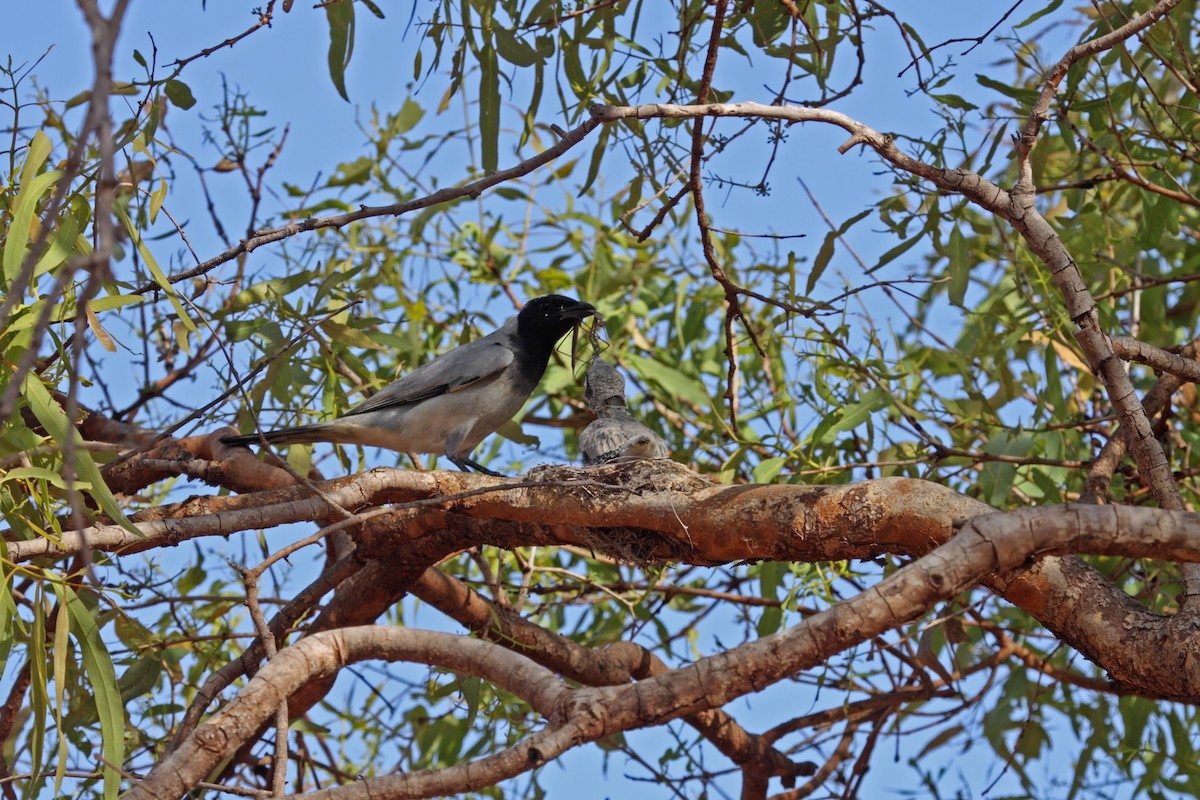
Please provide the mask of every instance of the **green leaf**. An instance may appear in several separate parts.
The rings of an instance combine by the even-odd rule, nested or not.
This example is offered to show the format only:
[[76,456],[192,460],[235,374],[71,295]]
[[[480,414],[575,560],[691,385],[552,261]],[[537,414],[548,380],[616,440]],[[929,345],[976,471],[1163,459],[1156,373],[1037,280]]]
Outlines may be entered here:
[[1056,505],[1064,502],[1061,485],[1053,480],[1048,474],[1041,469],[1034,468],[1029,474],[1034,483],[1042,491],[1042,500],[1047,504]]
[[327,320],[319,326],[329,336],[331,340],[359,348],[379,350],[385,350],[383,346],[371,339],[367,334],[360,330],[332,320]]
[[1016,752],[1025,759],[1032,760],[1038,758],[1049,743],[1045,728],[1035,720],[1031,720],[1023,729],[1016,745]]
[[[282,277],[272,279],[255,284],[241,291],[231,300],[227,309],[228,313],[239,312],[265,300],[285,296],[297,290],[309,285],[318,274],[315,270],[305,270]],[[256,320],[260,325],[262,320]]]
[[535,448],[540,446],[541,442],[540,438],[536,436],[525,432],[518,421],[514,419],[508,421],[499,427],[496,432],[501,436],[510,441],[525,447]]
[[912,236],[884,253],[877,261],[875,265],[869,270],[868,274],[873,273],[888,263],[902,255],[919,243],[925,240],[923,236]]
[[204,569],[198,564],[189,568],[176,582],[176,587],[181,595],[186,595],[201,584],[206,577]]
[[134,618],[125,614],[119,614],[114,619],[114,631],[121,643],[130,649],[142,648],[160,641],[151,631]]
[[26,158],[21,168],[20,180],[22,185],[28,183],[38,172],[52,150],[52,143],[45,133],[39,129],[35,134],[28,146]]
[[94,696],[101,729],[105,800],[116,800],[120,789],[121,767],[124,761],[124,739],[125,723],[124,708],[113,663],[100,635],[95,619],[83,602],[69,586],[63,586],[74,636],[80,651],[84,668]]
[[[12,578],[12,572],[4,572],[0,577],[0,675],[7,665],[14,639],[13,632],[13,622],[16,615],[16,607],[10,588],[9,583]],[[0,555],[7,559],[7,549],[0,546]],[[0,746],[4,745],[0,741]]]
[[[769,561],[759,564],[757,570],[760,596],[767,600],[778,600],[783,583],[783,578],[786,573],[786,567],[779,562]],[[756,624],[756,633],[759,638],[773,634],[779,630],[783,622],[783,610],[781,606],[769,606],[764,609]]]
[[152,195],[149,210],[149,218],[151,223],[155,222],[158,214],[166,198],[168,190],[168,183],[164,180],[160,179],[158,187]]
[[751,474],[751,483],[769,483],[773,482],[789,459],[785,456],[766,458],[755,467]]
[[758,565],[756,572],[759,582],[759,596],[768,600],[779,600],[779,590],[782,586],[785,569],[780,562],[772,561],[765,561]]
[[783,619],[783,611],[781,607],[777,606],[768,606],[762,611],[756,624],[756,634],[760,638],[776,633],[782,625]]
[[845,234],[852,226],[872,213],[873,209],[868,208],[847,220],[835,230],[829,232],[826,236],[810,270],[806,286],[806,295],[811,295],[819,279],[825,270],[834,252],[837,239]]
[[923,756],[939,748],[964,732],[965,728],[961,725],[955,724],[944,729],[932,738],[922,749],[917,757]]
[[754,4],[750,17],[754,45],[760,48],[764,48],[776,41],[779,37],[789,26],[792,18],[781,3],[760,2]]
[[996,80],[984,75],[976,74],[976,80],[980,85],[994,90],[1012,99],[1025,106],[1030,106],[1036,101],[1038,94],[1035,90],[1024,89]]
[[[141,295],[112,295],[99,298],[91,302],[90,307],[96,313],[142,302],[146,299]],[[5,331],[8,332],[18,331],[33,327],[36,320],[36,314],[23,314],[15,318]],[[73,315],[76,311],[74,304],[57,304],[51,318],[57,322],[62,321],[68,316]]]
[[65,702],[65,689],[67,681],[67,662],[69,626],[67,605],[61,601],[61,589],[56,587],[60,594],[60,601],[55,622],[53,653],[53,676],[55,687],[54,710],[55,725],[58,739],[58,757],[55,771],[54,794],[60,796],[62,780],[65,775],[67,764],[66,759],[68,748],[63,726]]
[[951,232],[948,250],[950,282],[948,292],[950,302],[957,307],[962,307],[966,291],[968,287],[972,264],[969,249],[959,227],[955,226]]
[[165,93],[169,101],[178,108],[185,110],[192,108],[196,103],[196,99],[187,84],[176,79],[172,79],[167,82],[164,88]]
[[328,62],[331,79],[339,95],[349,103],[349,99],[345,86],[345,72],[350,62],[354,44],[355,23],[353,2],[349,0],[341,0],[325,4],[325,9],[330,32],[330,43],[328,51]]
[[519,67],[530,67],[541,60],[539,53],[528,43],[514,35],[512,31],[502,28],[497,28],[492,31],[495,37],[497,51],[505,60]]
[[[36,785],[44,763],[43,754],[46,718],[48,703],[47,691],[49,678],[46,671],[47,659],[45,644],[46,637],[44,584],[39,581],[33,607],[34,615],[29,645],[30,682],[29,687],[30,709],[32,720],[32,730],[29,735],[27,744],[31,755],[31,785]],[[30,796],[27,790],[25,797]]]
[[257,319],[250,319],[244,320],[234,319],[230,319],[225,321],[225,327],[226,333],[231,342],[239,342],[247,340],[253,336],[261,329],[262,325],[261,321]]
[[334,175],[328,180],[327,185],[331,187],[341,187],[365,184],[371,173],[372,168],[377,164],[374,159],[364,156],[352,161],[339,164]]
[[135,243],[153,279],[166,294],[181,322],[190,331],[197,332],[197,327],[180,300],[177,293],[164,272],[161,269],[150,250],[145,244],[140,232],[134,225],[129,217],[128,212],[122,205],[115,205],[114,210],[115,214],[122,223],[131,240]]
[[[22,386],[22,394],[34,415],[54,440],[60,444],[65,443],[68,436],[74,436],[77,443],[82,444],[82,437],[68,421],[66,415],[37,377],[31,373],[26,376]],[[140,536],[141,532],[123,513],[105,482],[90,453],[82,447],[77,447],[75,451],[76,473],[80,480],[88,484],[86,491],[109,517],[126,529]]]
[[91,209],[85,201],[73,202],[68,211],[60,216],[57,229],[41,256],[34,270],[35,277],[49,272],[64,262],[73,252],[84,256],[93,250],[87,238],[79,235],[82,229],[91,218]]
[[[91,309],[97,313],[122,307],[128,305],[139,303],[146,299],[141,295],[111,295],[104,297],[98,298],[90,303]],[[36,314],[24,314],[14,318],[6,330],[6,332],[18,331],[33,327],[36,321]],[[76,309],[73,303],[57,305],[51,319],[58,322],[75,313]]]
[[492,38],[489,32],[485,30],[483,40],[483,49],[480,60],[480,109],[479,122],[482,159],[482,169],[485,174],[495,172],[498,166],[498,150],[500,131],[500,109],[501,105],[499,71],[496,51],[492,44]]
[[950,108],[965,110],[974,110],[978,108],[975,104],[971,103],[960,96],[955,94],[941,94],[939,95],[929,95],[935,100]]
[[11,283],[17,276],[28,251],[32,221],[41,196],[58,180],[62,173],[56,170],[40,174],[27,181],[23,181],[16,197],[12,219],[5,244],[3,263],[4,276],[7,283]]
[[155,687],[163,671],[162,659],[153,653],[141,657],[125,670],[118,682],[118,688],[123,702],[128,703],[140,697],[148,695]]
[[631,368],[647,380],[654,382],[666,390],[666,395],[677,397],[687,403],[698,406],[705,406],[711,401],[701,379],[688,376],[673,367],[638,355],[629,354],[625,357]]
[[57,488],[66,490],[68,485],[61,474],[45,468],[31,466],[15,468],[0,474],[0,483],[12,480],[20,480],[29,479],[46,481]]
[[424,116],[424,109],[409,96],[404,102],[400,110],[396,115],[392,123],[391,132],[395,135],[406,133],[417,125]]
[[[994,462],[983,463],[979,479],[984,501],[996,507],[1005,507],[1017,476],[1017,465],[1010,462]],[[1021,457],[1029,455],[1033,445],[1032,439],[1026,435],[1008,435],[1004,433],[998,433],[983,450],[988,454]]]
[[588,190],[598,175],[601,164],[608,149],[608,143],[612,126],[605,126],[601,131],[593,151],[587,175],[581,189],[577,192],[577,196],[582,197]]
[[460,690],[467,705],[464,723],[469,724],[474,721],[480,709],[483,684],[482,679],[469,675],[461,675],[458,680]]
[[125,306],[143,302],[146,298],[142,295],[108,295],[110,296],[101,297],[91,301],[90,305],[97,312],[101,312],[120,308]]
[[1137,230],[1137,241],[1143,248],[1153,248],[1158,246],[1169,228],[1174,227],[1179,213],[1179,203],[1171,198],[1144,190],[1138,190],[1142,201],[1141,223]]
[[584,72],[580,54],[581,48],[569,46],[562,48],[561,53],[563,69],[571,88],[578,97],[587,97],[591,84]]
[[810,270],[806,285],[806,294],[810,295],[833,255],[838,235],[835,231],[830,231],[826,235]]
[[1062,5],[1063,0],[1051,0],[1046,6],[1037,11],[1027,18],[1014,26],[1014,30],[1023,28],[1035,22],[1048,14],[1052,13]]
[[892,400],[880,387],[874,387],[865,394],[861,400],[846,407],[839,413],[835,413],[825,418],[816,428],[809,440],[814,443],[831,441],[840,433],[857,428],[868,420],[873,412],[886,408]]
[[441,113],[448,109],[450,101],[461,87],[463,75],[463,67],[467,45],[466,39],[463,39],[455,50],[451,62],[451,72],[449,84],[438,106],[437,113]]

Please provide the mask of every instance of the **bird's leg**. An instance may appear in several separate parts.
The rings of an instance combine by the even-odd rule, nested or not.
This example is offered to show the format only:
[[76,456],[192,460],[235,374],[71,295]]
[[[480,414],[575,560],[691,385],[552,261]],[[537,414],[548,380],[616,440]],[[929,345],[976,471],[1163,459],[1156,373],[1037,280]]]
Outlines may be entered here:
[[485,467],[465,456],[459,456],[447,455],[447,458],[458,467],[461,471],[468,472],[473,470],[480,473],[495,477],[508,477],[500,473],[489,469]]

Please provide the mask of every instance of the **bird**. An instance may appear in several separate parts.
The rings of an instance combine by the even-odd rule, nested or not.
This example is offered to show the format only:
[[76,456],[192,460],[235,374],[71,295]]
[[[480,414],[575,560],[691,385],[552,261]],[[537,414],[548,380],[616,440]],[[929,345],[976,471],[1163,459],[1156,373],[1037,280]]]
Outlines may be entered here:
[[226,445],[243,446],[265,441],[272,444],[328,442],[380,447],[405,452],[444,454],[458,469],[500,476],[469,458],[476,445],[516,415],[542,378],[555,345],[568,332],[597,311],[592,305],[566,296],[551,294],[534,298],[495,331],[426,362],[336,418],[323,422],[250,434],[222,437]]
[[624,395],[625,381],[614,366],[600,358],[595,358],[589,367],[585,380],[584,400],[597,418],[579,433],[579,443],[586,467],[622,460],[640,458],[669,458],[670,451],[665,441],[643,424],[634,419],[628,409]]

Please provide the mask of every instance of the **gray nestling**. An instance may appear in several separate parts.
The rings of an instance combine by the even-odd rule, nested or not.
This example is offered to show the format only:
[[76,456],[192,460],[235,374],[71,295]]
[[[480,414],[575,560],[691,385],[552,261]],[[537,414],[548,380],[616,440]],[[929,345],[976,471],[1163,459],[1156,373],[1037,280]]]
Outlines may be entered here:
[[615,367],[597,357],[590,366],[585,379],[584,399],[597,418],[579,433],[579,444],[584,456],[584,465],[591,466],[621,460],[641,458],[669,458],[670,451],[666,443],[650,429],[633,418],[628,409],[625,398],[625,381]]
[[222,443],[238,446],[258,443],[285,444],[328,442],[379,447],[405,452],[445,454],[460,470],[473,469],[491,475],[498,475],[470,459],[471,452],[486,437],[515,416],[541,380],[556,343],[585,318],[597,313],[590,304],[559,295],[546,295],[531,299],[521,311],[493,332],[424,363],[337,418],[323,422],[251,434],[223,437]]

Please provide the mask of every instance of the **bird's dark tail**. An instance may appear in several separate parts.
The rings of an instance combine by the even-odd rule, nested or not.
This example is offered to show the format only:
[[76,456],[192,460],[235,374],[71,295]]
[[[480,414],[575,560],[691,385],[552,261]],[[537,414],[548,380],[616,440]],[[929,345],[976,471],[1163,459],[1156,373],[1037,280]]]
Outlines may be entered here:
[[284,445],[289,444],[300,444],[330,441],[329,433],[331,426],[327,423],[316,423],[316,424],[292,427],[262,432],[261,437],[258,433],[221,437],[221,443],[232,446],[246,446],[260,444],[263,439],[272,444]]

